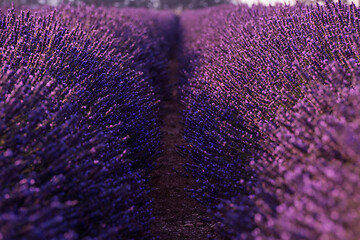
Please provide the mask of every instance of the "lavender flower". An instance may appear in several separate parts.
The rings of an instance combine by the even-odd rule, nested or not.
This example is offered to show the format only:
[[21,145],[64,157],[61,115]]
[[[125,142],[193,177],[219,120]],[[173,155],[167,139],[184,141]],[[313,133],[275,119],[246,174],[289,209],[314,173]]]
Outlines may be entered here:
[[62,6],[55,9],[38,9],[35,14],[23,11],[16,13],[15,9],[9,9],[7,15],[0,14],[0,184],[0,239],[143,239],[149,236],[150,211],[145,179],[159,153],[161,135],[160,130],[158,85],[165,76],[167,54],[172,44],[166,36],[170,30],[162,25],[162,19],[175,24],[175,16],[170,13],[158,13],[141,10],[95,8],[84,6],[76,7]]
[[[331,149],[314,136],[327,134],[325,129],[332,129],[328,125],[329,119],[322,119],[322,130],[310,131],[311,126],[319,126],[318,118],[328,111],[330,117],[332,104],[340,103],[347,112],[355,113],[351,110],[355,104],[333,96],[329,92],[346,96],[357,87],[359,48],[359,9],[353,5],[344,5],[340,2],[324,5],[307,5],[265,7],[260,5],[251,7],[227,5],[203,10],[199,12],[188,11],[183,14],[180,21],[182,44],[182,83],[185,127],[184,138],[188,142],[182,153],[194,160],[194,164],[185,166],[201,184],[201,189],[193,189],[199,201],[209,206],[219,224],[218,232],[227,239],[269,239],[292,239],[296,238],[315,239],[358,239],[354,225],[358,214],[346,215],[357,211],[350,202],[338,208],[335,198],[346,202],[356,187],[355,181],[346,178],[356,175],[356,168],[350,169],[338,163],[329,166],[329,157],[340,157],[342,153],[336,153],[335,149],[344,146],[345,155],[357,158],[356,147],[347,144],[357,139],[355,128],[340,134],[342,139],[335,140],[334,136],[324,138],[337,143]],[[333,186],[349,185],[349,189],[329,196],[334,200],[324,201]],[[335,185],[327,184],[327,177],[321,171],[331,173],[341,166],[339,172],[330,177]],[[311,174],[304,171],[311,166],[317,171]],[[328,220],[345,213],[344,219]],[[307,106],[315,101],[319,103],[312,108]],[[301,104],[305,110],[296,110]],[[308,189],[312,191],[310,200]],[[346,116],[342,124],[347,123]],[[343,126],[343,131],[350,128]],[[352,92],[354,99],[357,93]]]

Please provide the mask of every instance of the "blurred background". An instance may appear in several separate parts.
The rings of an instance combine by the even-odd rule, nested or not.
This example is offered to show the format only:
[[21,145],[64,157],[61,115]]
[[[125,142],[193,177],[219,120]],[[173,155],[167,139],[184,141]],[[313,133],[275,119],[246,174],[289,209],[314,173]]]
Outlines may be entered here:
[[[81,2],[88,4],[93,4],[97,6],[104,6],[127,7],[142,7],[156,9],[172,9],[180,11],[184,9],[194,9],[203,8],[216,5],[227,3],[235,3],[233,4],[244,3],[249,5],[256,4],[273,5],[277,3],[295,4],[296,0],[0,0],[0,5],[6,6],[10,6],[12,2],[17,6],[24,5],[32,6],[34,7],[40,5],[49,5],[54,6],[58,5],[62,3],[66,3],[77,4]],[[338,0],[298,0],[300,2],[314,3],[319,2],[321,5],[325,1],[333,2]],[[357,6],[360,0],[355,0],[355,3]],[[341,1],[346,3],[346,0]],[[352,0],[347,0],[348,2]]]

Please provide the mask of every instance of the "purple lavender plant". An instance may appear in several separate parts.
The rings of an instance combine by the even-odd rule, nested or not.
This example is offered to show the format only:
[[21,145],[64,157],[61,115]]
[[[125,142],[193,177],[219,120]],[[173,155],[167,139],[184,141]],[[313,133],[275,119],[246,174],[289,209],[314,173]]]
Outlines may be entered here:
[[[280,174],[279,169],[267,167],[272,164],[280,164],[272,159],[262,160],[264,156],[275,154],[275,146],[292,144],[291,151],[284,147],[278,157],[289,159],[283,161],[286,166],[292,157],[297,163],[303,160],[298,151],[306,151],[300,141],[295,143],[290,137],[276,141],[271,137],[273,129],[283,129],[277,118],[295,110],[297,105],[306,100],[310,91],[315,96],[320,95],[322,88],[329,88],[333,91],[355,87],[356,78],[345,75],[352,71],[356,72],[359,56],[359,9],[352,5],[340,4],[283,6],[268,7],[260,6],[226,6],[204,10],[200,12],[185,12],[181,17],[182,43],[183,88],[184,118],[185,125],[184,136],[188,146],[182,151],[194,160],[194,164],[185,166],[201,184],[201,189],[194,189],[194,196],[212,209],[216,220],[220,222],[219,233],[226,238],[263,239],[270,235],[275,239],[295,239],[299,238],[314,239],[321,237],[334,239],[341,238],[356,239],[357,233],[348,224],[354,226],[348,217],[322,228],[310,225],[316,221],[320,224],[327,224],[326,219],[330,219],[330,213],[319,209],[329,209],[333,200],[299,214],[303,206],[293,215],[294,194],[304,194],[305,189],[299,189],[294,186],[299,179],[307,175],[299,171],[296,179],[288,186],[278,185],[275,181],[281,182],[281,174],[296,172],[301,167],[287,168]],[[322,197],[311,199],[315,203],[323,200],[331,186],[325,184],[322,190]],[[293,216],[293,220],[277,216],[277,206],[282,206],[282,212]],[[284,121],[285,128],[294,131],[301,128]],[[314,229],[305,233],[304,221],[311,218],[315,220],[306,224]],[[336,68],[338,82],[335,81],[330,68]],[[328,230],[335,225],[343,233],[335,234],[336,230]],[[338,209],[333,205],[335,213],[344,212],[344,208]],[[311,109],[309,115],[316,117],[316,109]],[[273,227],[274,222],[280,226],[285,221],[284,228]],[[322,221],[315,217],[318,209]],[[285,201],[282,193],[291,196]],[[314,164],[317,156],[313,155],[314,160],[308,164]],[[319,147],[314,142],[311,146]]]
[[175,17],[169,13],[156,13],[142,14],[147,10],[111,9],[82,6],[75,8],[64,6],[54,9],[38,9],[35,14],[23,11],[16,13],[15,9],[10,9],[6,15],[0,14],[0,167],[1,196],[0,201],[0,239],[141,239],[149,237],[150,210],[145,178],[159,152],[160,141],[159,98],[156,92],[165,74],[167,53],[171,45],[167,36],[169,30],[159,23],[163,19],[175,24]]

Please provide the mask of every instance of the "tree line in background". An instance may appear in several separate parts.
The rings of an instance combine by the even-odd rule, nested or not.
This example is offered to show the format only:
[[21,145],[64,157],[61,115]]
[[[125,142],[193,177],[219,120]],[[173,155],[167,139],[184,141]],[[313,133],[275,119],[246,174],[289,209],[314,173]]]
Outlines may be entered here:
[[16,6],[23,5],[57,5],[63,3],[77,4],[81,2],[88,4],[93,4],[96,6],[105,6],[128,7],[139,7],[161,9],[196,9],[232,2],[229,0],[171,0],[5,0],[2,5],[11,5],[13,2]]

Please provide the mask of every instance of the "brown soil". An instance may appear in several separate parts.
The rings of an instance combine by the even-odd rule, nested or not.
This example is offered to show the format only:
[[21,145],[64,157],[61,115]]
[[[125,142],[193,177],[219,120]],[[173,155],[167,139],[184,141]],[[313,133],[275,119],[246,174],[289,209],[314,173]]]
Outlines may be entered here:
[[169,239],[174,240],[181,239],[202,240],[206,239],[209,234],[214,235],[214,225],[208,219],[206,207],[190,197],[191,193],[184,190],[184,188],[192,189],[196,189],[200,186],[191,176],[185,177],[173,170],[175,169],[179,172],[183,172],[182,165],[191,161],[183,158],[176,153],[176,145],[181,146],[185,145],[181,131],[182,127],[181,118],[181,113],[182,107],[178,100],[177,94],[178,70],[177,62],[173,59],[170,63],[170,74],[171,78],[168,86],[171,90],[169,94],[164,101],[161,112],[164,124],[163,127],[164,136],[163,141],[163,150],[164,152],[157,162],[161,167],[153,171],[150,177],[150,189],[151,187],[150,197],[153,198],[152,209],[155,220],[151,228],[152,234],[157,239]]

